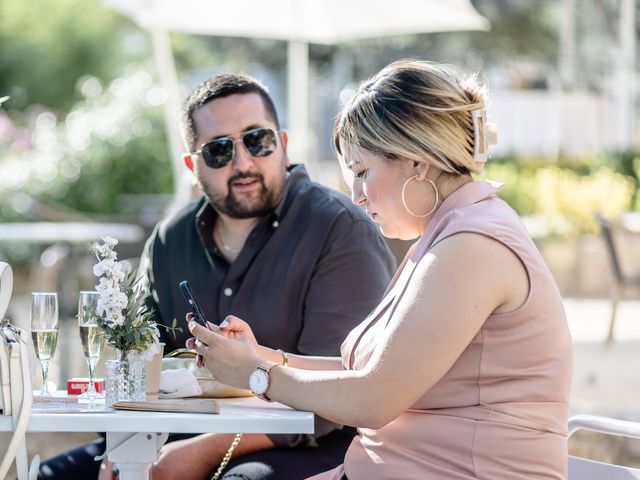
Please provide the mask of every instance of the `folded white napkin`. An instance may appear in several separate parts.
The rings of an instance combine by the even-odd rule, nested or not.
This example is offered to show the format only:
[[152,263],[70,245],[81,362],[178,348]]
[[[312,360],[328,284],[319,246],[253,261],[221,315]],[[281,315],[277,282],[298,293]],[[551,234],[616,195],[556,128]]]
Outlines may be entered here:
[[193,373],[185,368],[179,368],[177,369],[163,370],[160,375],[159,398],[163,398],[167,399],[188,397],[201,395],[203,391]]

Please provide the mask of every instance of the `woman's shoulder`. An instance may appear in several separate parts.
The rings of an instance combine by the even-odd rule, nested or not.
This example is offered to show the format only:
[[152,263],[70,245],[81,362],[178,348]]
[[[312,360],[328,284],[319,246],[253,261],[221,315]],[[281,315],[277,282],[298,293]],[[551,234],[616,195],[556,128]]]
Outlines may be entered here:
[[435,243],[444,238],[460,232],[477,233],[498,240],[502,243],[529,241],[530,237],[524,225],[518,215],[505,201],[494,195],[479,202],[453,209],[442,217],[438,231],[438,235],[433,239]]

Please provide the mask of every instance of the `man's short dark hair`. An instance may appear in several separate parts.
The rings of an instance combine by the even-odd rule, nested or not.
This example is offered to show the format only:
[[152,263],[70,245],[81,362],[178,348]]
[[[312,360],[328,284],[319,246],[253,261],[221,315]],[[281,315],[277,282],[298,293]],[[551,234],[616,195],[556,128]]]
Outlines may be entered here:
[[244,94],[257,93],[261,98],[268,114],[274,122],[278,131],[280,127],[275,106],[266,86],[256,79],[246,74],[220,74],[206,80],[193,91],[185,101],[181,117],[181,127],[184,140],[190,151],[196,149],[195,142],[198,134],[193,117],[195,111],[207,103],[216,99],[226,97],[235,94]]

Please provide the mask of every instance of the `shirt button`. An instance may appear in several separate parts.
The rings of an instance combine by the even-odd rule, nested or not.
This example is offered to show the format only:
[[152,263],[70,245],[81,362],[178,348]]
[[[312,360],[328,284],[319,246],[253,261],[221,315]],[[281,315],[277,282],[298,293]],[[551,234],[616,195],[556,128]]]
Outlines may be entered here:
[[272,225],[273,228],[277,228],[279,226],[279,222],[277,220],[273,222]]
[[229,297],[233,294],[233,290],[231,288],[227,287],[228,288],[225,288],[223,292],[225,296]]

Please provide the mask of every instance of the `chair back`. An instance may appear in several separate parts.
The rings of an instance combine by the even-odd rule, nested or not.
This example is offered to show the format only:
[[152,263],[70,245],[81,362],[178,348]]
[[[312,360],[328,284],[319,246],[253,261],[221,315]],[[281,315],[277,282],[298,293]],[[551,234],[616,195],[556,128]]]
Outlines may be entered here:
[[[615,464],[611,464],[573,456],[569,456],[568,471],[568,480],[640,480],[640,469]],[[583,429],[600,433],[631,438],[640,438],[640,423],[590,415],[577,415],[569,418],[569,437],[578,430]]]
[[570,456],[568,467],[568,480],[640,480],[640,469],[605,463],[578,457]]
[[613,236],[613,227],[612,222],[601,215],[597,213],[596,220],[601,228],[601,232],[606,244],[607,251],[612,268],[614,277],[618,282],[622,282],[624,278],[622,272],[621,265],[616,247]]

